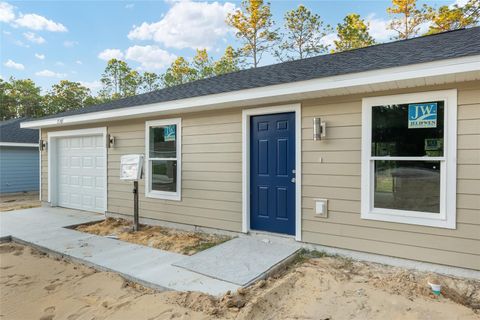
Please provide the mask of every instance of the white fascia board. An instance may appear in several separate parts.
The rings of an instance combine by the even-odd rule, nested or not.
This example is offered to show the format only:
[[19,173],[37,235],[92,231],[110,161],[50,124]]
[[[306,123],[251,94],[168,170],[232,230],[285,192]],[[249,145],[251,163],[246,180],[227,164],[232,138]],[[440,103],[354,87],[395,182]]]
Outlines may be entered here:
[[236,106],[250,102],[260,103],[267,102],[269,98],[278,97],[288,98],[300,94],[315,92],[395,81],[463,73],[467,72],[480,71],[480,55],[471,56],[391,68],[322,78],[235,91],[177,100],[96,112],[25,122],[20,123],[22,128],[37,128],[78,124],[110,120],[115,120],[145,116],[153,114],[166,114],[184,111],[188,109],[190,111],[209,110],[225,106]]
[[38,147],[38,143],[23,143],[5,142],[0,142],[0,146],[9,147]]

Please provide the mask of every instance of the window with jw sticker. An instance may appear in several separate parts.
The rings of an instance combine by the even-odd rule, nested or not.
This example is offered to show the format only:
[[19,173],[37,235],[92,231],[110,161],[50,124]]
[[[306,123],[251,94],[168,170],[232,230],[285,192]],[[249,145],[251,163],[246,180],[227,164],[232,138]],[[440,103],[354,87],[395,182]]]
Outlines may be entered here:
[[424,103],[420,104],[408,104],[408,128],[437,128],[437,113],[438,109],[437,107],[437,103]]

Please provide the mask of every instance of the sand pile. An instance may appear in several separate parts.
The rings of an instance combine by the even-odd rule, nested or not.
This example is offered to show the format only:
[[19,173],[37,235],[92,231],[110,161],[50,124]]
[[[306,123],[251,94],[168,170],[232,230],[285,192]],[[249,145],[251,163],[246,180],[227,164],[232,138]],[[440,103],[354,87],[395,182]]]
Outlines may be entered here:
[[473,309],[479,302],[480,282],[436,275],[446,289],[441,297],[435,297],[426,286],[426,280],[433,275],[427,273],[411,272],[403,269],[330,257],[302,260],[273,277],[258,282],[246,289],[230,292],[219,298],[195,292],[156,292],[124,280],[116,274],[102,272],[58,259],[53,259],[30,248],[15,244],[0,244],[0,318],[5,319],[130,319],[236,319],[241,320],[262,319],[317,319],[355,319],[390,320],[403,319],[467,320],[480,319],[480,310]]
[[370,263],[355,262],[347,259],[325,257],[327,258],[312,259],[288,271],[277,279],[270,279],[251,288],[244,294],[248,303],[239,311],[238,318],[243,319],[480,319],[480,310],[476,309],[480,300],[480,282],[435,275],[444,285],[441,298],[433,295],[427,285],[427,280],[432,274],[418,272]]
[[39,319],[43,320],[60,319],[74,320],[79,319],[211,319],[209,315],[199,313],[172,303],[168,302],[172,293],[158,293],[126,281],[116,274],[104,272],[98,272],[93,269],[61,260],[52,258],[28,247],[9,243],[0,245],[0,319]]
[[0,212],[6,212],[16,210],[25,209],[29,208],[40,207],[41,205],[38,192],[23,192],[25,193],[3,194],[0,195]]

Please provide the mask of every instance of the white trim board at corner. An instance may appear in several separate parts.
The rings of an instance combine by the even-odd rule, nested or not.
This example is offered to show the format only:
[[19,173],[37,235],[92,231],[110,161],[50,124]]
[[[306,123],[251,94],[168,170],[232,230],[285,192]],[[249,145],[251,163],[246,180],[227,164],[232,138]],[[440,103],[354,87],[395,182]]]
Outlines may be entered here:
[[260,115],[287,112],[295,112],[295,168],[296,172],[295,195],[295,240],[302,241],[301,223],[302,219],[301,213],[302,185],[302,171],[301,148],[302,135],[301,118],[301,104],[291,104],[289,105],[282,105],[262,108],[244,109],[242,112],[242,233],[248,233],[250,229],[250,142],[250,117],[254,115]]
[[0,142],[0,146],[5,147],[37,147],[39,146],[38,143],[23,143],[5,142]]
[[[56,138],[69,137],[81,136],[94,135],[102,135],[103,139],[106,143],[107,127],[98,127],[96,128],[89,128],[85,129],[71,130],[48,132],[47,135],[48,142],[47,149],[48,173],[47,180],[48,178],[48,192],[47,199],[49,203],[53,206],[57,206],[57,198],[52,204],[52,182],[57,178],[57,175],[53,176],[52,167],[57,164],[53,163],[52,151],[56,154],[56,143],[52,143]],[[104,156],[105,160],[104,164],[105,180],[105,189],[104,194],[105,200],[104,211],[103,213],[107,211],[108,205],[108,183],[107,179],[108,163],[108,153],[106,145],[104,145]]]
[[185,110],[192,111],[210,110],[224,106],[240,106],[248,102],[255,103],[269,103],[268,99],[281,98],[285,101],[289,98],[295,99],[295,95],[366,85],[373,85],[393,81],[397,81],[428,77],[441,76],[480,71],[480,55],[471,56],[383,69],[321,78],[317,79],[294,82],[241,90],[164,102],[121,108],[110,110],[25,122],[20,123],[22,128],[36,128],[68,125],[111,120],[115,120],[159,114],[177,113]]

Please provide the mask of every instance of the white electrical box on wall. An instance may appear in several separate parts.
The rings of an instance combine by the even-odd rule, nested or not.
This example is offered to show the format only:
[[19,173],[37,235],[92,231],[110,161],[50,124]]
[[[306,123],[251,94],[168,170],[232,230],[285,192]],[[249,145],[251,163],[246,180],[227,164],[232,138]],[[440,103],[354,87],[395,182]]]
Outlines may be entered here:
[[328,200],[326,199],[314,199],[314,208],[315,216],[325,218],[329,217],[328,216]]

